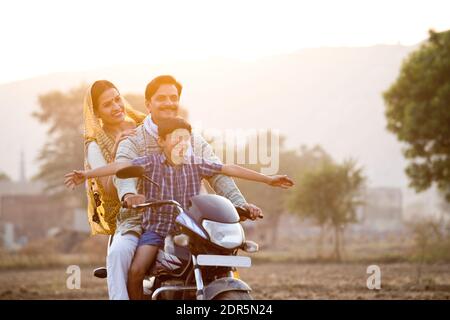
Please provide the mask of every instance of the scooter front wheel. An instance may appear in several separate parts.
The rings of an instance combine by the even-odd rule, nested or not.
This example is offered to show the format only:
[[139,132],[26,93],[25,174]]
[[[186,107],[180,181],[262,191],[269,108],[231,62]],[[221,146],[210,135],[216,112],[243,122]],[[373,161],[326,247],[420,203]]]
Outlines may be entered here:
[[248,292],[244,291],[227,291],[223,292],[214,297],[213,300],[253,300],[253,298]]

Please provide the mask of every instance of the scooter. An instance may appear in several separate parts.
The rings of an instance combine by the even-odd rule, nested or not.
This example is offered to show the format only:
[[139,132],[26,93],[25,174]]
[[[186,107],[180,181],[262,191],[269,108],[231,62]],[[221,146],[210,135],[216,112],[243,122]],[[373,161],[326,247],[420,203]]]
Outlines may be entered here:
[[[144,281],[144,294],[151,295],[152,300],[166,299],[227,300],[252,300],[250,286],[240,279],[237,272],[237,268],[251,268],[251,257],[237,255],[240,250],[250,253],[258,252],[258,244],[252,241],[245,240],[245,235],[240,221],[251,217],[247,209],[236,207],[227,199],[218,195],[206,194],[192,197],[187,209],[174,200],[154,200],[130,207],[134,209],[156,208],[167,204],[176,207],[176,220],[177,232],[166,237],[164,249],[158,251],[156,259]],[[139,166],[130,166],[117,172],[117,177],[123,179],[136,177],[145,179],[160,188],[158,184],[145,175],[143,167]]]

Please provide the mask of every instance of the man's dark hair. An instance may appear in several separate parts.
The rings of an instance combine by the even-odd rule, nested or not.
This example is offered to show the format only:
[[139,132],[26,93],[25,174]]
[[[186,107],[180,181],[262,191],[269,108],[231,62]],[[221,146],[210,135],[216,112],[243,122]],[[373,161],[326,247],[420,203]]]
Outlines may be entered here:
[[149,101],[159,88],[161,85],[166,84],[174,85],[177,89],[179,97],[180,96],[181,96],[182,89],[182,85],[173,77],[169,75],[162,75],[155,78],[147,84],[145,92],[145,98],[148,102]]
[[98,100],[100,96],[104,92],[109,89],[114,89],[118,90],[114,84],[109,81],[105,80],[99,80],[94,82],[94,83],[91,87],[91,98],[93,106],[94,111],[96,112],[98,108]]
[[190,134],[192,131],[191,125],[185,120],[182,118],[178,117],[174,117],[174,118],[165,119],[160,121],[158,124],[158,134],[160,138],[165,139],[167,135],[171,133],[177,129],[185,129],[189,131]]

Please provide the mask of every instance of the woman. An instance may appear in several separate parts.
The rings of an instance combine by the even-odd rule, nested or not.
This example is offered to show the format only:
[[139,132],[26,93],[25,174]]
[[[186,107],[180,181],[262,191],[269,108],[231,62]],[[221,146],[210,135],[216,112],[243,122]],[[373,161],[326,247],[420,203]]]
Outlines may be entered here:
[[[121,96],[117,88],[110,81],[100,80],[95,82],[87,91],[84,101],[84,116],[85,130],[84,134],[85,146],[85,169],[93,169],[114,161],[116,151],[120,141],[134,134],[136,126],[142,123],[146,115],[130,107]],[[86,186],[88,201],[88,217],[92,234],[105,234],[110,235],[114,234],[116,226],[116,217],[121,205],[111,178],[104,178],[90,179],[86,181]],[[69,184],[72,188],[75,186]]]

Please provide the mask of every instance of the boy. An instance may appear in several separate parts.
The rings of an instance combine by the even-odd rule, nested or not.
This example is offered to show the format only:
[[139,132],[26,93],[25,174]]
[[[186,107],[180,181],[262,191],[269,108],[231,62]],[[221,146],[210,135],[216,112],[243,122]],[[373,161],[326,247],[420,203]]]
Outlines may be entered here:
[[[160,191],[155,185],[144,180],[145,186],[146,199],[159,199],[159,191],[163,200],[172,199],[178,201],[183,208],[187,207],[190,198],[200,193],[201,179],[219,173],[231,176],[265,183],[283,188],[289,188],[295,183],[285,175],[267,176],[236,165],[225,165],[189,155],[190,151],[191,125],[181,118],[173,118],[162,121],[158,126],[158,143],[162,149],[162,153],[149,155],[125,162],[115,162],[102,167],[87,171],[75,171],[66,175],[65,184],[69,187],[82,183],[85,179],[113,175],[120,169],[133,165],[139,165],[144,167],[147,176],[160,185]],[[163,206],[156,209],[147,209],[143,217],[143,226],[144,232],[141,237],[130,269],[127,286],[130,299],[143,299],[143,294],[142,282],[147,271],[154,261],[159,248],[164,247],[164,239],[174,226],[175,216],[175,208],[171,206]]]

